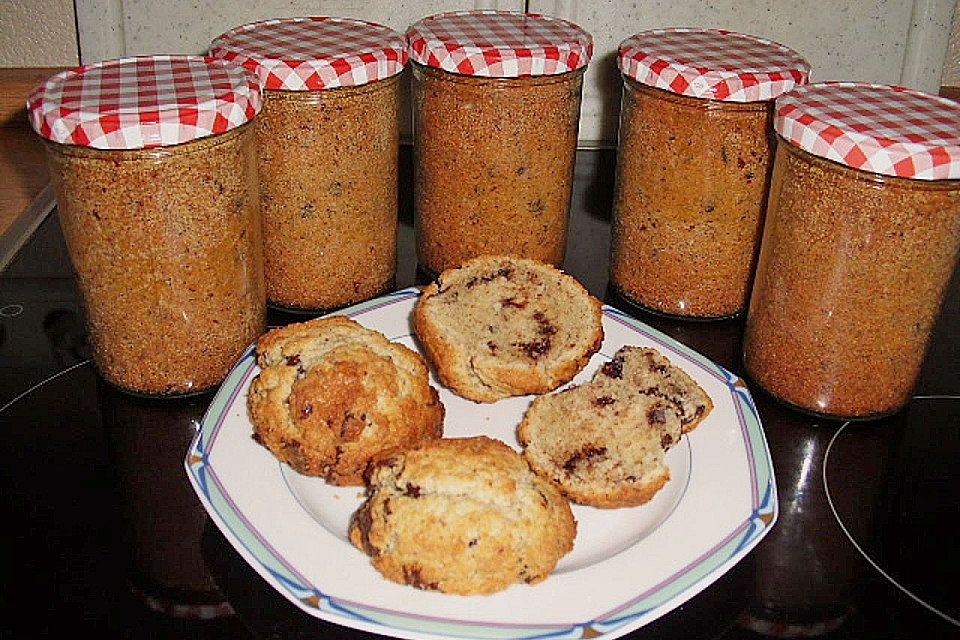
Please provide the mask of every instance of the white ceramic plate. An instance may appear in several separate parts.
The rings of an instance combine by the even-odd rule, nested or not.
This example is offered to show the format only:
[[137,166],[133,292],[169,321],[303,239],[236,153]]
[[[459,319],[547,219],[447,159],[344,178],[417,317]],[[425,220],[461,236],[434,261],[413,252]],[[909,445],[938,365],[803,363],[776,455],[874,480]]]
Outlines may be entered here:
[[[361,487],[335,487],[292,471],[254,441],[246,410],[247,386],[258,371],[251,348],[230,373],[213,400],[184,461],[188,476],[209,514],[248,563],[279,592],[309,615],[349,627],[402,638],[470,638],[619,637],[653,620],[688,600],[722,575],[752,549],[772,527],[777,517],[775,480],[763,431],[750,393],[741,379],[690,349],[612,307],[604,307],[604,345],[574,382],[585,380],[623,345],[653,346],[694,377],[716,403],[714,411],[666,455],[672,478],[652,501],[640,507],[610,510],[573,506],[579,529],[574,548],[544,582],[534,585],[519,584],[494,595],[458,596],[424,591],[386,581],[346,538],[349,517],[362,501]],[[455,396],[434,380],[446,409],[445,437],[485,434],[519,448],[514,431],[532,397],[514,398],[481,405]],[[411,287],[340,312],[416,350],[409,319],[419,290]]]

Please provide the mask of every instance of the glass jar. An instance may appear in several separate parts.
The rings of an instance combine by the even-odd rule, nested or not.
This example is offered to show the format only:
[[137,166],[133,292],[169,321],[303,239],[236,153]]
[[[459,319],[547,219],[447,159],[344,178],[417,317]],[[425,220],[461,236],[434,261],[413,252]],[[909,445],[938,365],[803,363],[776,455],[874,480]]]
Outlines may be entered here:
[[955,133],[960,129],[960,104],[893,87],[848,83],[824,83],[793,92],[778,100],[776,126],[780,137],[761,252],[745,329],[744,358],[748,373],[758,385],[789,405],[815,414],[847,419],[879,417],[900,410],[909,399],[924,360],[925,353],[960,246],[960,150]]
[[478,11],[435,15],[412,26],[407,34],[413,66],[414,156],[414,202],[418,265],[433,275],[482,254],[505,254],[535,259],[559,266],[564,259],[578,133],[583,74],[592,50],[592,39],[582,29],[565,21],[520,13]]
[[[186,395],[218,386],[245,349],[265,328],[261,227],[257,196],[255,135],[251,121],[261,106],[258,81],[240,68],[210,59],[158,56],[104,62],[55,75],[38,88],[29,101],[32,124],[45,139],[51,178],[56,195],[58,214],[83,301],[94,363],[105,380],[128,392],[145,395]],[[197,109],[181,109],[184,103],[197,104]]]
[[806,81],[810,66],[794,52],[778,44],[744,35],[708,30],[674,29],[645,32],[624,40],[618,52],[623,85],[612,227],[610,280],[616,290],[626,300],[657,313],[703,319],[731,317],[741,312],[746,304],[761,234],[774,147],[772,127],[773,99],[782,92]]
[[271,20],[237,27],[213,41],[211,54],[241,64],[258,75],[264,86],[264,108],[257,121],[261,210],[264,222],[265,277],[268,302],[281,309],[313,313],[352,304],[378,295],[394,287],[397,260],[400,75],[407,59],[401,35],[381,25],[354,20],[318,17]]

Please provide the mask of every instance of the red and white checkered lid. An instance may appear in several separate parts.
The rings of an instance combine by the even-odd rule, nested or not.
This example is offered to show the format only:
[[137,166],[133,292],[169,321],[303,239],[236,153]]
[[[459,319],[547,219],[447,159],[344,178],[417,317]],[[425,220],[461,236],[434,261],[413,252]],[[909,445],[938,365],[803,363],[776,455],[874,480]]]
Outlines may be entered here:
[[257,74],[266,89],[294,91],[315,90],[362,85],[391,77],[401,72],[407,61],[406,45],[401,34],[385,26],[360,20],[322,17],[305,17],[268,20],[244,25],[231,30],[216,38],[209,49],[211,55],[236,62]]
[[411,59],[424,65],[463,75],[504,78],[561,74],[587,66],[593,51],[592,37],[580,27],[568,21],[535,14],[486,10],[444,13],[428,17],[411,26],[406,34]]
[[808,62],[793,50],[774,42],[756,37],[727,31],[707,29],[674,28],[645,31],[624,40],[619,46],[618,65],[624,75],[643,84],[685,96],[731,102],[748,102],[769,101],[807,81],[811,70]]
[[960,104],[951,100],[895,86],[845,82],[825,82],[801,87],[777,99],[774,128],[783,138],[812,154],[858,169],[884,175],[925,180],[960,179]]
[[248,122],[260,111],[262,103],[260,84],[254,76],[241,67],[222,60],[188,56],[143,56],[105,61],[58,73],[39,85],[28,98],[27,107],[32,126],[41,136],[58,143],[105,149],[125,150],[170,146],[225,132]]

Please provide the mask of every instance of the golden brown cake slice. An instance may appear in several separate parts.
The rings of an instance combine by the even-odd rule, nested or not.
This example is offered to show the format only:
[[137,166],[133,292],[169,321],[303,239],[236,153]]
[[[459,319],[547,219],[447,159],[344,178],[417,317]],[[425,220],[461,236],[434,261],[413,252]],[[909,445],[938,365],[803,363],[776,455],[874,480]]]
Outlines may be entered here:
[[568,502],[552,484],[534,474],[516,451],[499,441],[481,435],[477,437],[426,441],[383,460],[372,468],[368,482],[368,498],[355,515],[350,528],[350,541],[370,556],[373,566],[389,580],[423,589],[458,594],[487,594],[502,590],[515,583],[536,583],[546,578],[561,557],[572,549],[577,527]]
[[670,479],[670,471],[664,460],[666,451],[700,423],[712,411],[713,403],[697,382],[654,349],[626,346],[621,349],[595,373],[589,382],[534,399],[518,429],[518,437],[524,448],[523,454],[536,472],[554,483],[574,502],[608,508],[639,505],[649,501]]
[[402,447],[442,436],[444,408],[436,391],[429,383],[427,366],[419,354],[346,317],[331,316],[271,330],[257,342],[257,361],[262,370],[251,383],[248,395],[248,411],[256,438],[278,458],[302,474],[322,477],[337,485],[363,485],[363,474],[369,462]]
[[479,402],[492,402],[506,397],[551,391],[572,379],[599,348],[603,338],[602,305],[575,279],[550,265],[527,259],[498,256],[485,256],[468,261],[461,267],[444,271],[435,282],[424,289],[416,305],[413,318],[414,330],[440,381],[458,395]]

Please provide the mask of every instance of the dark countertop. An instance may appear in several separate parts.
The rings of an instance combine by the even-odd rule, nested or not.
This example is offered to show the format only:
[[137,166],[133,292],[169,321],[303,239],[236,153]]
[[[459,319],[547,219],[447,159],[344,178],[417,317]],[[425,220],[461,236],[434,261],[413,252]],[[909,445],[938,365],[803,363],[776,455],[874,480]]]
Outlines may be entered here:
[[[312,618],[287,601],[248,566],[204,514],[183,472],[183,458],[211,395],[179,400],[146,400],[129,397],[103,384],[89,363],[76,289],[55,214],[50,215],[0,276],[0,414],[3,496],[3,637],[44,637],[91,632],[100,637],[203,638],[372,637]],[[960,551],[947,521],[960,503],[960,400],[940,397],[960,395],[960,279],[954,278],[915,398],[904,411],[883,420],[846,425],[796,414],[753,389],[776,472],[780,514],[775,527],[750,554],[705,590],[670,613],[631,634],[631,638],[745,638],[817,636],[827,638],[957,637],[958,629],[927,607],[960,619]],[[742,320],[702,323],[663,319],[629,308],[607,291],[608,217],[613,174],[612,152],[579,153],[566,270],[581,280],[590,291],[741,375],[740,346]],[[409,199],[404,193],[397,288],[417,282]],[[192,605],[164,613],[148,608],[172,601]],[[173,615],[178,613],[218,615],[207,621]],[[272,313],[271,325],[293,319]],[[846,534],[877,564],[868,562]],[[823,481],[828,483],[835,518]]]

